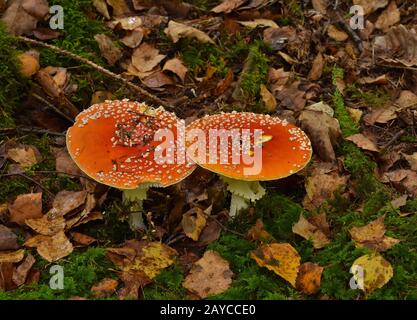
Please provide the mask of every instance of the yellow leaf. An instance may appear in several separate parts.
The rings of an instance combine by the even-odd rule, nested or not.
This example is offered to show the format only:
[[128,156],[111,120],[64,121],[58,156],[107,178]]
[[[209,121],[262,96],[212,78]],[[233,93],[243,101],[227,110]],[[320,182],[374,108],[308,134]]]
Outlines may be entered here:
[[390,263],[381,256],[368,254],[360,257],[354,261],[352,266],[352,270],[355,270],[354,274],[354,278],[359,288],[368,294],[375,290],[384,286],[393,276],[393,269]]
[[251,256],[260,266],[265,267],[270,270],[274,272],[289,282],[294,288],[296,285],[296,281],[299,270],[300,264],[301,259],[298,253],[290,244],[286,243],[273,243],[268,245],[264,245],[255,250],[251,252]]
[[24,252],[26,252],[22,249],[15,251],[4,251],[0,252],[0,263],[16,263],[21,261],[24,257]]
[[197,242],[202,231],[206,225],[206,218],[204,213],[202,209],[197,207],[195,207],[190,210],[183,215],[182,220],[182,225],[184,232],[187,236]]
[[322,271],[323,273],[324,268],[316,264],[310,262],[306,262],[301,265],[299,275],[297,279],[297,288],[307,295],[314,294],[320,289],[321,277]]

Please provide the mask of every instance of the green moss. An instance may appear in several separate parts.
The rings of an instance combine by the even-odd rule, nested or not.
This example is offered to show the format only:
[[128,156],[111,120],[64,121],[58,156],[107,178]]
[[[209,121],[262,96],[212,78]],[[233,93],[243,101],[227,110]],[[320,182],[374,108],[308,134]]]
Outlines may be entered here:
[[346,92],[350,99],[352,99],[359,103],[372,108],[377,108],[382,107],[387,104],[390,100],[390,96],[383,88],[379,87],[373,89],[368,91],[364,91],[356,85],[355,84],[351,85],[347,85]]
[[27,81],[20,76],[20,63],[17,57],[18,52],[16,49],[16,43],[15,38],[10,35],[6,30],[4,24],[0,21],[0,103],[0,127],[14,127],[13,113],[26,94],[26,89]]
[[87,298],[93,298],[90,290],[92,286],[101,280],[106,277],[111,277],[114,275],[109,270],[112,266],[110,262],[105,255],[105,250],[100,248],[90,248],[83,252],[74,252],[68,257],[59,261],[57,264],[63,267],[64,271],[64,290],[54,290],[49,287],[49,281],[51,276],[49,272],[51,265],[46,263],[43,259],[37,256],[38,261],[34,267],[42,270],[42,276],[38,285],[23,286],[14,291],[4,292],[0,292],[0,300],[12,300],[16,299],[20,300],[31,299],[51,300],[58,299],[67,299],[73,296],[79,296]]
[[23,193],[27,193],[29,189],[29,185],[27,181],[23,178],[19,177],[11,177],[9,178],[0,178],[0,203],[2,203],[6,202],[16,196]]
[[154,279],[154,283],[148,286],[143,289],[143,298],[149,300],[165,300],[180,299],[184,299],[186,295],[186,290],[182,287],[182,283],[184,279],[183,271],[177,263],[166,269],[161,271]]

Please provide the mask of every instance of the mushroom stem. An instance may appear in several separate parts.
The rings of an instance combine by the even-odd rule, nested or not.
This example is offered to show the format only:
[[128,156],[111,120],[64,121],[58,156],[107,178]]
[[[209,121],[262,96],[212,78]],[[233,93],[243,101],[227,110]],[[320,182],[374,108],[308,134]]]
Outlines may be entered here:
[[260,184],[258,181],[249,181],[237,180],[229,178],[224,176],[220,176],[222,180],[228,184],[227,188],[232,194],[230,211],[229,213],[232,218],[242,210],[247,209],[251,201],[254,202],[260,199],[264,196],[266,192],[264,188]]
[[147,197],[147,192],[150,186],[144,186],[134,189],[129,189],[123,190],[123,202],[128,203],[130,207],[129,220],[129,225],[131,229],[135,231],[138,230],[147,230],[143,220],[143,202]]

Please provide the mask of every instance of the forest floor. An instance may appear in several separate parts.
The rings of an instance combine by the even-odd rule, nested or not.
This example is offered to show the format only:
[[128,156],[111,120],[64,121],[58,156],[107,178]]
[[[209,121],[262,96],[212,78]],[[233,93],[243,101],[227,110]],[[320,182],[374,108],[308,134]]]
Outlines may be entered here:
[[[61,5],[64,11],[64,29],[52,30],[42,6],[29,10],[32,0],[0,1],[0,105],[0,299],[379,299],[417,299],[417,107],[417,37],[413,27],[417,22],[417,4],[413,1],[343,1],[336,6],[328,0],[307,1],[287,0],[240,1],[192,0],[161,1],[49,0],[44,6]],[[231,199],[225,184],[215,174],[200,168],[184,181],[169,188],[150,188],[145,204],[147,231],[132,232],[127,221],[130,207],[123,203],[121,191],[98,184],[86,178],[73,163],[65,148],[65,133],[79,111],[104,100],[125,98],[157,106],[161,102],[179,117],[190,121],[207,114],[234,111],[265,113],[283,118],[302,127],[311,139],[314,151],[312,160],[305,169],[285,179],[262,183],[268,194],[234,218],[227,217]],[[365,7],[365,28],[357,30],[349,24],[353,3]],[[85,59],[118,74],[145,90],[145,94],[88,64]],[[365,272],[362,290],[352,283],[352,265],[360,265]],[[55,264],[64,268],[63,289],[51,287]],[[199,283],[210,272],[216,281]],[[62,212],[59,218],[50,218],[52,209]],[[297,272],[293,274],[284,266],[295,266]],[[73,58],[58,49],[66,50],[78,56]],[[353,283],[360,284],[360,273]]]

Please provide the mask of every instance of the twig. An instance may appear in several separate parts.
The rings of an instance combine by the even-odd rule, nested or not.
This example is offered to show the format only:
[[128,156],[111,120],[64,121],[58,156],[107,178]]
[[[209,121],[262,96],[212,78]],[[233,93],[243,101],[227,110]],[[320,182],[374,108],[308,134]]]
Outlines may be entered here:
[[32,173],[37,174],[60,174],[69,176],[77,178],[84,178],[86,179],[97,183],[97,180],[94,179],[86,175],[84,175],[72,174],[60,171],[53,171],[41,170],[39,171],[35,171]]
[[359,36],[349,25],[341,15],[340,12],[336,11],[335,12],[336,16],[338,20],[337,19],[337,24],[347,32],[350,37],[351,37],[357,48],[361,53],[364,51],[362,40]]
[[45,134],[57,136],[65,136],[65,131],[64,133],[56,132],[45,129],[34,128],[20,127],[15,127],[13,128],[0,128],[0,135],[16,133],[16,132],[19,133],[19,132],[28,133]]
[[406,131],[403,129],[402,129],[393,136],[381,149],[379,153],[381,154],[385,153],[387,149],[397,141]]
[[112,78],[122,82],[139,93],[155,103],[170,109],[174,108],[166,102],[133,83],[126,79],[122,77],[122,76],[104,68],[89,60],[73,53],[55,46],[22,36],[18,36],[17,39],[26,43],[43,47],[54,51],[67,56],[82,63],[86,64],[100,72]]
[[246,237],[245,235],[236,231],[230,229],[225,226],[217,219],[211,216],[209,216],[207,217],[212,219],[217,223],[218,223],[221,228],[226,231],[242,237]]
[[33,97],[47,105],[47,106],[53,110],[58,114],[64,118],[72,123],[74,123],[74,119],[67,115],[56,107],[51,103],[42,97],[35,93],[31,93]]
[[6,174],[1,174],[0,176],[3,177],[8,177],[19,176],[30,181],[35,184],[47,193],[51,198],[55,197],[55,195],[50,191],[42,185],[42,184],[26,175],[22,173],[8,173]]

